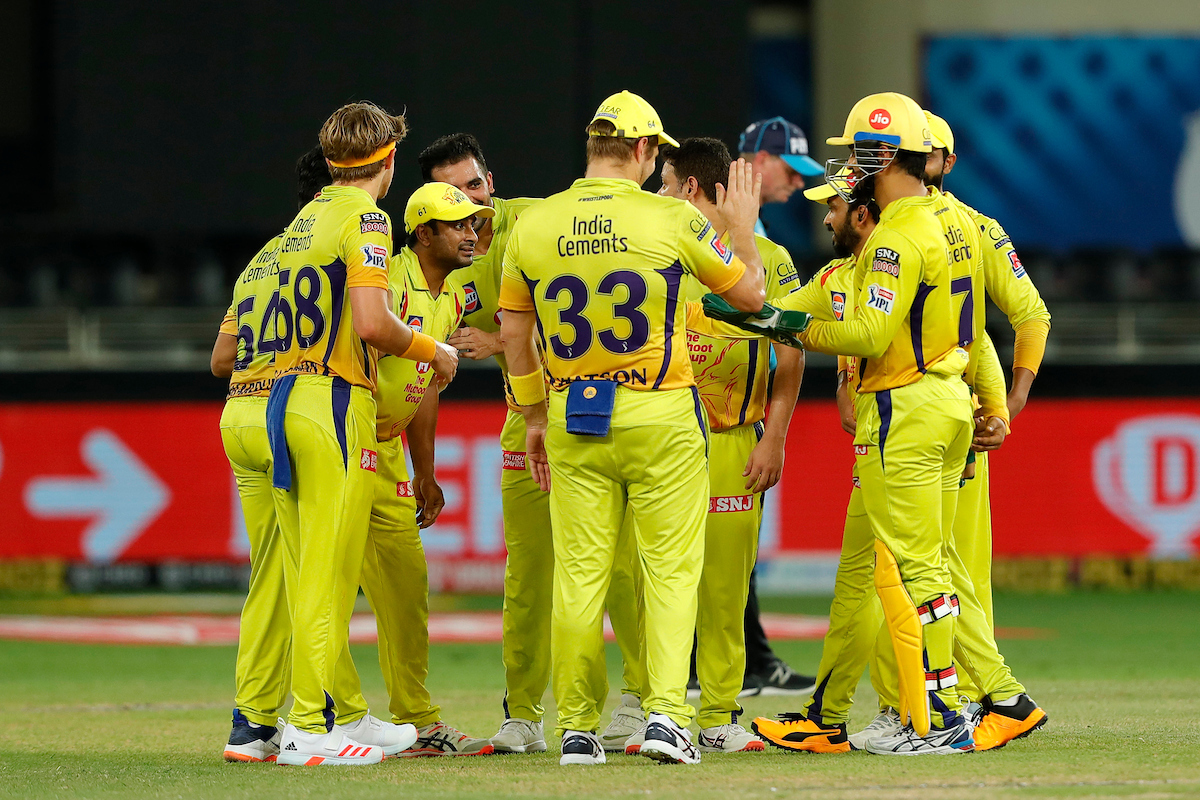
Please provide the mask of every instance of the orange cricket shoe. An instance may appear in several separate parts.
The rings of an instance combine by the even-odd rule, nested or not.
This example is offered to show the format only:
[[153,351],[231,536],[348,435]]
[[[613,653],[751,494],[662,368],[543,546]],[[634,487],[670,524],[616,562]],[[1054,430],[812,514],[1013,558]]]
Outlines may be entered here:
[[838,753],[849,752],[851,748],[848,738],[846,724],[819,724],[798,713],[784,713],[773,719],[758,716],[751,724],[752,730],[770,744],[786,750],[820,753]]
[[1014,739],[1022,738],[1045,725],[1049,719],[1047,714],[1026,694],[1018,695],[1018,702],[1012,706],[989,705],[986,714],[974,730],[975,747],[976,751],[982,751],[1001,748]]

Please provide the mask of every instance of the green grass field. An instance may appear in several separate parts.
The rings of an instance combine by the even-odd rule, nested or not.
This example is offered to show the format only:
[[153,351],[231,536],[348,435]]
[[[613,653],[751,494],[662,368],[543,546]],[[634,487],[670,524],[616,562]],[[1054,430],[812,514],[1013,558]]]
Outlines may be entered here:
[[[233,647],[142,647],[0,642],[0,796],[30,798],[182,797],[187,798],[427,797],[437,798],[661,796],[665,798],[788,797],[1196,797],[1200,789],[1200,595],[1161,593],[1135,594],[1002,595],[996,601],[998,626],[1052,630],[1051,637],[1001,640],[1002,649],[1016,673],[1052,717],[1048,727],[999,751],[948,757],[889,759],[861,753],[819,756],[781,752],[704,757],[699,767],[661,766],[639,757],[614,756],[601,768],[561,768],[555,741],[544,755],[386,762],[374,768],[309,769],[223,763],[220,753],[228,728],[234,653]],[[447,721],[477,735],[491,735],[500,723],[503,682],[498,645],[446,645],[433,648],[429,685]],[[370,701],[381,711],[387,706],[372,647],[354,648]],[[820,642],[778,643],[777,650],[799,669],[813,669],[819,654]],[[765,604],[773,611],[826,613],[828,599],[774,599]],[[751,697],[746,703],[747,716],[797,709],[801,700]],[[873,711],[874,694],[864,681],[854,722],[864,723]],[[0,613],[28,613],[47,604],[0,599]],[[610,647],[610,672],[615,684],[619,666]],[[68,601],[66,613],[80,613],[79,601]]]

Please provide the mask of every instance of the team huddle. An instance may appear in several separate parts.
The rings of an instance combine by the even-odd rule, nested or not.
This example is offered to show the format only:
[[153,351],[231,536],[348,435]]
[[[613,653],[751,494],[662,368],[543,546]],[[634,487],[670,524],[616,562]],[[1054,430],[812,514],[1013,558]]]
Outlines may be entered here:
[[[746,157],[774,135],[791,157],[772,166],[787,183],[825,174],[804,196],[825,206],[836,258],[802,287],[788,252],[766,238],[758,218],[767,171],[709,138],[673,139],[643,98],[625,91],[606,99],[587,127],[587,173],[564,191],[541,200],[497,198],[478,143],[466,133],[439,138],[418,157],[425,183],[408,198],[400,236],[377,204],[390,188],[406,121],[366,102],[343,106],[321,128],[319,146],[299,160],[299,214],[242,272],[213,350],[213,373],[231,379],[220,431],[236,479],[251,545],[251,583],[241,622],[233,719],[225,759],[299,765],[369,765],[385,758],[544,752],[542,696],[553,688],[563,764],[604,764],[607,751],[641,755],[663,763],[700,763],[701,754],[763,751],[766,745],[816,753],[947,754],[998,748],[1043,726],[1048,718],[1006,666],[993,635],[987,453],[1002,444],[1039,368],[1051,319],[1002,227],[941,189],[957,158],[949,126],[902,94],[871,95],[854,106],[835,145],[848,146],[849,158],[816,165],[795,126],[773,119],[748,128],[739,149]],[[499,362],[507,400],[501,481],[507,559],[503,618],[504,720],[494,737],[474,738],[444,722],[428,691],[428,575],[419,530],[434,524],[445,502],[434,474],[438,392],[454,378],[460,357]],[[856,455],[830,624],[816,678],[807,682],[775,658],[771,678],[748,669],[747,648],[758,651],[752,584],[764,495],[782,475],[784,443],[804,372],[804,349],[838,355],[837,406]],[[349,622],[360,586],[374,612],[391,721],[370,714],[348,646]],[[739,725],[740,695],[812,687],[803,710]],[[983,324],[987,297],[1007,315],[1017,334],[1011,391]],[[602,634],[607,610],[623,659],[621,700],[604,731],[599,726],[609,690]],[[863,731],[846,730],[854,692],[867,665],[881,710]],[[641,188],[658,171],[663,185],[656,194]]]

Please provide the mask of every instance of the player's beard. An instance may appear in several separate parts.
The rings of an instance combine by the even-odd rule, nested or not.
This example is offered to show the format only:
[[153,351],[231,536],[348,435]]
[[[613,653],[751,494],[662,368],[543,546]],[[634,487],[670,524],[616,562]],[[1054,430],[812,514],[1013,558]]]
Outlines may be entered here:
[[939,174],[932,176],[926,173],[924,181],[926,185],[935,188],[939,191],[942,191],[944,175],[943,174]]
[[849,212],[840,225],[832,229],[832,244],[835,256],[839,258],[846,258],[853,254],[859,242],[859,235],[853,227]]

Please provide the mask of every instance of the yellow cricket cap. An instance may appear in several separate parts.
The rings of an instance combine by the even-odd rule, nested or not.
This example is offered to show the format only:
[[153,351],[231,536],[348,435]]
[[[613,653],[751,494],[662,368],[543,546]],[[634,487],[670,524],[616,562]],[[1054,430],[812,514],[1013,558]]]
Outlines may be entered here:
[[405,209],[404,220],[406,233],[412,233],[418,225],[427,223],[432,220],[445,221],[457,221],[475,215],[485,218],[493,217],[495,213],[493,208],[475,204],[461,191],[450,184],[439,182],[430,182],[417,189],[410,197]]
[[951,128],[944,119],[926,110],[924,113],[931,132],[931,143],[934,148],[945,148],[950,154],[954,154],[954,137]]
[[842,137],[832,137],[826,140],[829,145],[852,145],[860,141],[879,141],[904,150],[929,153],[932,149],[931,134],[924,112],[917,103],[907,96],[897,93],[890,92],[870,95],[857,102],[849,113]]
[[812,201],[823,204],[838,193],[830,180],[845,184],[853,188],[852,172],[849,168],[843,167],[834,177],[819,185],[803,191],[804,197]]
[[[650,138],[655,137],[659,145],[664,143],[678,147],[680,143],[664,131],[659,115],[651,105],[640,96],[626,90],[610,96],[602,102],[591,121],[606,120],[614,124],[616,131],[610,135],[620,138],[638,139],[644,137]],[[594,137],[605,134],[593,133]]]

